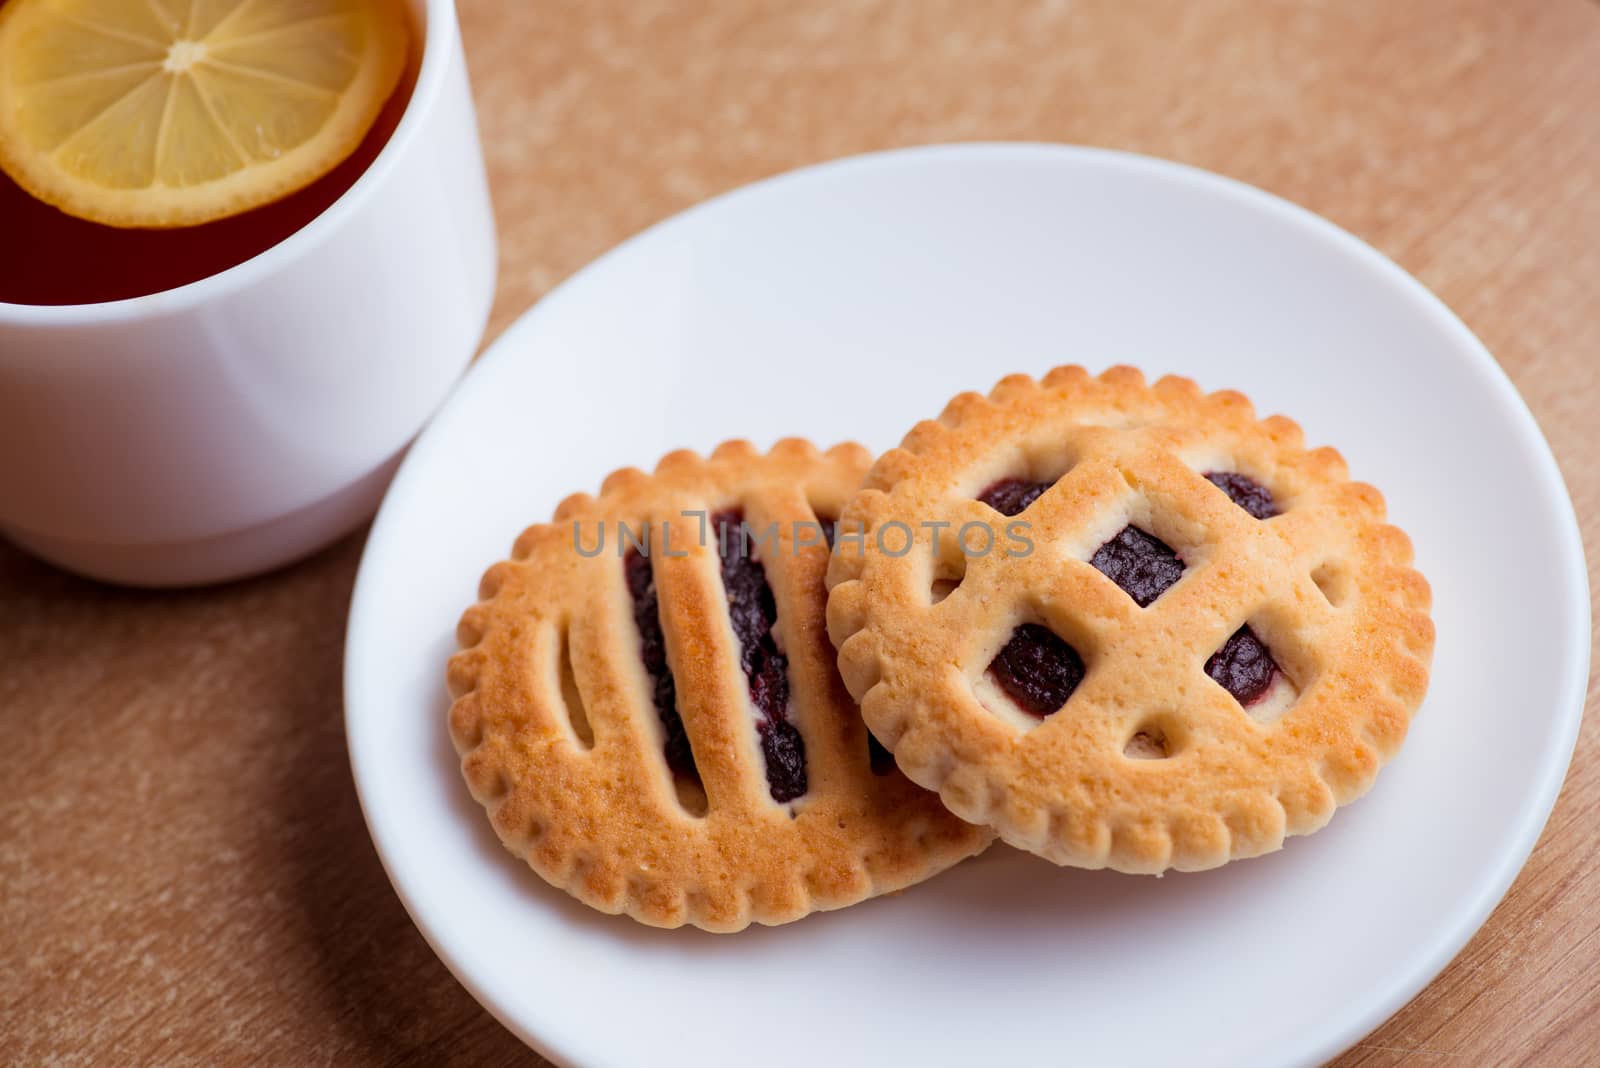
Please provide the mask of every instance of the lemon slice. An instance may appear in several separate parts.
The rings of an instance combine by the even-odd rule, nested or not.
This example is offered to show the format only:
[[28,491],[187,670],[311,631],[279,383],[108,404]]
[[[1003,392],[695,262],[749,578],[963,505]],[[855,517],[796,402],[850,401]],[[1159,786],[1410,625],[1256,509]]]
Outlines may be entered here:
[[309,185],[353,153],[393,92],[408,58],[409,25],[400,0],[12,0],[0,7],[0,168],[29,193],[71,215],[114,226],[155,228],[191,225],[247,211]]

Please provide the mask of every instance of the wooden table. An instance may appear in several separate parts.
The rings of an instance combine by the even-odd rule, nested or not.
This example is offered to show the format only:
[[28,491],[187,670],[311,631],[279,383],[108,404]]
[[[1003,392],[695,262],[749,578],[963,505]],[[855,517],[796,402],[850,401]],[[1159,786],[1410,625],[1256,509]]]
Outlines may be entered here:
[[[1600,554],[1600,7],[1587,0],[1060,0],[1056,2],[689,0],[462,0],[462,14],[502,235],[501,283],[490,335],[555,284],[628,234],[713,194],[794,166],[882,147],[964,139],[1034,139],[1114,146],[1190,162],[1263,187],[1322,213],[1397,259],[1460,313],[1511,373],[1550,438],[1582,515],[1591,560]],[[76,580],[0,547],[0,1000],[0,1060],[20,1064],[538,1064],[452,980],[408,921],[369,844],[351,785],[341,727],[340,666],[345,610],[363,541],[360,533],[295,568],[226,588],[184,593],[128,593]],[[1600,1056],[1600,730],[1590,717],[1561,801],[1531,862],[1483,930],[1431,988],[1338,1063],[1342,1065],[1593,1065]]]

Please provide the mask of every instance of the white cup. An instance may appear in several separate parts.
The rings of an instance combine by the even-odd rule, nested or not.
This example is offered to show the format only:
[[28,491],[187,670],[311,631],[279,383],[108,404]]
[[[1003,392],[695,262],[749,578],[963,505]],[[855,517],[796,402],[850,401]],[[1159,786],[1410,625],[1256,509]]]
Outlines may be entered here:
[[80,306],[0,305],[0,532],[30,552],[84,575],[135,585],[187,585],[242,577],[306,556],[371,515],[404,448],[449,391],[481,339],[494,291],[497,259],[493,218],[453,0],[413,0],[424,38],[418,81],[396,130],[368,170],[324,213],[280,244],[241,264],[191,285],[135,299]]

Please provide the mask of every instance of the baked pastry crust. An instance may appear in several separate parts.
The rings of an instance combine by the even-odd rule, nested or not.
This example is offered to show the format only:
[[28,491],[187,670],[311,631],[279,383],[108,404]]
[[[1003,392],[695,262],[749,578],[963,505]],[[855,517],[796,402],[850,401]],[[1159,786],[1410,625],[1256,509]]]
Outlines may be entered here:
[[[1144,873],[1207,868],[1278,849],[1287,835],[1311,833],[1370,786],[1381,764],[1395,754],[1426,688],[1433,641],[1429,585],[1413,568],[1409,538],[1388,524],[1379,491],[1348,479],[1345,462],[1332,448],[1305,450],[1300,427],[1280,415],[1257,421],[1247,398],[1233,391],[1205,394],[1190,380],[1167,376],[1149,387],[1138,370],[1119,366],[1094,379],[1081,367],[1060,367],[1043,377],[1008,376],[987,396],[964,393],[879,459],[844,515],[828,575],[828,624],[844,679],[871,729],[908,775],[965,820],[993,826],[1007,842],[1062,864]],[[1018,626],[1044,625],[1079,652],[1088,669],[1063,709],[1042,718],[1030,718],[993,685],[987,669]],[[1174,549],[1184,564],[1182,577],[1144,607],[1088,561],[1099,545],[1135,523]],[[1261,637],[1281,669],[1288,696],[1247,709],[1205,671],[1209,659],[1245,624]],[[976,498],[998,479],[1058,480],[1019,515],[1031,553],[1004,535],[1010,520]],[[1238,472],[1271,490],[1281,514],[1258,520],[1203,475]],[[952,552],[951,535],[967,522],[986,525],[1008,551]],[[886,552],[875,533],[892,522],[911,530],[912,550],[896,556],[905,533],[897,528]],[[937,553],[929,523],[947,522]]]
[[[580,494],[563,501],[550,524],[531,527],[516,540],[512,558],[490,568],[457,630],[461,650],[449,662],[450,728],[466,781],[505,845],[548,881],[597,909],[666,928],[688,923],[713,931],[736,931],[751,922],[777,924],[909,886],[986,847],[993,833],[960,821],[896,771],[873,773],[865,729],[838,676],[824,624],[827,553],[816,517],[837,517],[871,462],[860,445],[844,444],[822,453],[803,441],[786,439],[762,456],[747,441],[724,443],[707,460],[685,450],[665,456],[652,476],[631,467],[608,476],[598,498]],[[702,515],[739,507],[757,537],[776,522],[779,540],[755,545],[777,608],[773,637],[787,659],[788,713],[804,740],[807,792],[786,804],[773,799],[757,734],[757,717],[725,595],[715,532],[704,538]],[[649,558],[676,699],[702,793],[670,768],[618,538],[592,556],[601,529],[615,539],[623,522],[631,540],[649,523],[655,540]]]

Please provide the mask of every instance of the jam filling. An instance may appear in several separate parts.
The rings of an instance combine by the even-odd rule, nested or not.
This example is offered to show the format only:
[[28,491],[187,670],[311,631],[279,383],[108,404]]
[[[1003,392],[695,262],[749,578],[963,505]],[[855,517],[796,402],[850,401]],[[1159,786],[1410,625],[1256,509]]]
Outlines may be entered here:
[[1042,495],[1054,483],[1032,481],[1016,478],[1004,478],[990,485],[978,495],[978,500],[1006,516],[1017,516]]
[[1024,710],[1040,718],[1044,718],[1060,710],[1084,678],[1086,668],[1078,652],[1045,627],[1034,624],[1026,624],[1017,628],[988,669],[995,682]]
[[1276,516],[1279,512],[1272,495],[1266,487],[1245,475],[1232,472],[1209,472],[1203,476],[1220,489],[1237,505],[1257,520],[1263,520]]
[[1268,691],[1279,668],[1266,647],[1247,624],[1236,631],[1205,664],[1206,673],[1233,696],[1243,706],[1248,706],[1262,698]]
[[635,624],[641,639],[641,656],[652,685],[652,697],[665,734],[664,753],[667,764],[675,774],[700,781],[683,722],[676,706],[675,682],[668,660],[659,614],[659,602],[650,559],[636,548],[627,553],[624,563],[626,580],[633,603]]
[[1096,551],[1090,561],[1093,566],[1113,581],[1142,607],[1146,607],[1180,579],[1185,569],[1184,564],[1173,549],[1157,538],[1130,524]]
[[712,516],[721,553],[721,572],[731,622],[740,645],[741,666],[748,681],[750,697],[760,717],[757,724],[758,739],[765,759],[769,792],[774,801],[785,803],[805,794],[808,784],[804,742],[799,730],[788,720],[790,693],[787,656],[778,649],[772,631],[776,621],[776,604],[761,563],[753,558],[741,530],[742,515],[734,510]]

